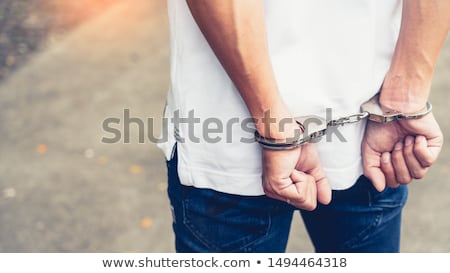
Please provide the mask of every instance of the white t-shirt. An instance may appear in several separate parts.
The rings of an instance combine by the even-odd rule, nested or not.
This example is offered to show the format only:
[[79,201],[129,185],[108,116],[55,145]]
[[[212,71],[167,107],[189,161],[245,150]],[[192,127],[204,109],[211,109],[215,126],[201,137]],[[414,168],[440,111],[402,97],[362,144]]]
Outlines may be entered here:
[[[399,32],[401,16],[401,0],[265,0],[266,19],[270,55],[281,95],[294,116],[317,115],[326,118],[327,109],[331,109],[333,118],[359,113],[361,104],[378,92],[389,66]],[[248,111],[239,93],[219,62],[195,22],[184,0],[168,0],[171,35],[171,86],[168,94],[165,115],[168,120],[167,134],[158,145],[169,159],[176,141],[178,146],[179,176],[182,184],[234,194],[247,195],[262,195],[261,170],[261,147],[253,141],[253,132]],[[351,187],[362,173],[361,146],[365,125],[364,121],[338,128],[345,141],[333,134],[332,139],[323,138],[317,145],[321,161],[333,189],[345,189]],[[188,119],[176,124],[172,121],[174,116]]]

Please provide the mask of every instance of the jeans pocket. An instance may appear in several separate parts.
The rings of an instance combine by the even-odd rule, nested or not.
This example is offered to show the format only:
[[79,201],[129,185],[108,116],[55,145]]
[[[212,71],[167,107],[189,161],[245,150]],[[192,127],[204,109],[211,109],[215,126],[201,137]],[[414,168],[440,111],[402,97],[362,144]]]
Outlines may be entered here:
[[407,200],[408,194],[408,190],[407,186],[401,186],[397,188],[387,188],[381,192],[378,192],[370,181],[362,176],[360,183],[360,188],[359,195],[367,197],[366,205],[361,205],[347,208],[350,213],[342,218],[349,222],[347,233],[354,234],[342,244],[343,248],[341,250],[345,252],[364,251],[380,251],[395,252],[400,238],[401,212]]
[[225,194],[206,189],[192,189],[183,201],[183,223],[190,232],[203,244],[212,251],[217,252],[242,252],[245,248],[268,234],[271,223],[270,211],[258,206],[257,197],[251,198]]
[[396,188],[390,188],[386,187],[382,192],[378,192],[375,188],[372,187],[369,192],[369,205],[372,207],[377,207],[387,209],[391,208],[392,209],[400,207],[403,207],[406,203],[408,195],[408,186],[402,185]]
[[379,210],[375,210],[372,212],[358,212],[359,216],[358,215],[357,220],[352,223],[350,233],[351,235],[353,232],[353,236],[342,244],[341,252],[353,252],[353,249],[357,249],[361,245],[362,245],[367,241],[380,225],[383,219],[383,211]]
[[355,218],[353,226],[354,230],[359,230],[354,237],[344,243],[344,251],[349,252],[365,250],[380,252],[397,252],[400,238],[401,214],[403,208],[406,202],[408,194],[408,189],[405,185],[397,188],[387,188],[379,193],[375,188],[369,188],[368,194],[369,196],[369,203],[366,209],[358,212],[359,216]]

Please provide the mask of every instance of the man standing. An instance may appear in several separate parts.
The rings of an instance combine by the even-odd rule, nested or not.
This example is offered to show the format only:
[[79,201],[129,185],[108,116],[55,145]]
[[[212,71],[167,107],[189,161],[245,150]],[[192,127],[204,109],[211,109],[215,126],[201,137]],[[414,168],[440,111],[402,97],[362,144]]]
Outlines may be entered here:
[[[326,116],[327,109],[331,109],[333,118],[348,116],[360,112],[360,105],[380,91],[380,106],[412,116],[423,111],[428,99],[432,76],[437,57],[450,25],[450,1],[411,0],[377,1],[370,0],[322,1],[302,0],[186,0],[168,0],[171,29],[171,89],[168,95],[165,116],[173,121],[167,129],[174,138],[160,145],[168,158],[169,195],[174,212],[174,228],[177,252],[285,252],[294,207],[300,210],[317,252],[399,252],[401,212],[407,197],[407,185],[414,178],[422,178],[439,154],[443,141],[442,133],[432,114],[384,124],[363,121],[340,127],[339,133],[319,142],[283,149],[262,148],[255,142],[249,143],[255,129],[262,139],[284,144],[296,138],[304,129],[293,117],[309,115]],[[209,138],[210,131],[226,131],[226,137]],[[193,122],[179,122],[190,118]]]

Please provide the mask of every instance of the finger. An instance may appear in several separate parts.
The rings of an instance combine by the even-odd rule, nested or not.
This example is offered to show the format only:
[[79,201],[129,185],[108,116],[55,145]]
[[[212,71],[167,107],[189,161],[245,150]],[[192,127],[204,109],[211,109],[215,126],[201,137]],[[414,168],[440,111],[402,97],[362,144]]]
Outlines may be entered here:
[[[414,151],[414,137],[410,136],[406,136],[403,152],[406,164],[409,171],[411,177],[417,179],[422,179],[425,175],[427,172],[429,168],[427,167],[423,167],[419,161],[416,157]],[[418,148],[422,150],[423,147]]]
[[367,167],[369,168],[365,168],[364,173],[365,176],[370,180],[377,191],[382,192],[386,187],[386,180],[384,175],[380,167]]
[[[319,155],[315,146],[311,145],[305,145],[305,153],[308,148],[309,155],[308,158],[308,168],[304,171],[314,177],[316,183],[315,187],[317,188],[317,200],[321,203],[326,205],[330,203],[332,196],[332,192],[330,184],[321,165]],[[298,165],[297,167],[306,167],[304,166]]]
[[[264,183],[264,189],[267,196],[293,205],[298,207],[304,203],[307,202],[308,194],[307,188],[308,184],[314,183],[314,178],[311,176],[301,172],[294,170],[295,174],[291,174],[291,177],[284,179],[278,183],[274,183],[269,180]],[[295,184],[302,184],[302,189],[300,192],[297,185]],[[277,185],[285,185],[282,187]],[[314,195],[314,199],[316,198]]]
[[386,179],[386,185],[391,188],[397,188],[399,185],[396,180],[394,167],[393,167],[391,159],[391,154],[388,152],[384,152],[381,157],[381,169]]
[[386,186],[386,180],[384,175],[381,169],[381,153],[376,152],[367,145],[362,145],[363,162],[364,174],[372,183],[375,188],[380,192],[384,190]]
[[290,177],[294,183],[305,181],[309,179],[309,175],[306,174],[306,173],[299,171],[295,169],[294,169]]
[[326,205],[330,204],[330,203],[332,199],[332,191],[331,186],[329,182],[328,178],[325,177],[318,181],[316,181],[317,197],[318,202],[320,202],[322,204]]
[[297,191],[301,194],[302,198],[301,200],[297,200],[292,204],[295,206],[302,209],[310,211],[314,210],[317,206],[317,192],[314,178],[310,175],[308,180],[297,183],[294,185],[297,187]]
[[264,188],[265,194],[269,197],[275,199],[285,202],[291,202],[291,200],[295,200],[299,198],[299,194],[293,182],[289,179],[285,180],[286,184],[289,183],[288,186],[286,186],[282,188],[276,187],[272,185],[274,183],[266,182]]
[[414,149],[414,154],[420,163],[422,167],[429,167],[434,163],[438,156],[442,147],[442,140],[440,140],[434,141],[437,143],[431,143],[430,147],[429,144],[427,140],[424,136],[417,136],[415,140]]
[[294,186],[294,185],[293,181],[289,178],[285,178],[278,181],[274,181],[270,179],[263,179],[263,188],[266,195],[271,198],[283,201],[285,201],[289,198],[283,196],[284,192],[288,192],[292,191],[288,188]]
[[392,153],[392,164],[394,168],[395,172],[396,180],[399,184],[409,184],[412,180],[403,155],[403,144],[399,141],[394,147],[394,149]]
[[314,177],[312,176],[297,170],[294,170],[291,176],[294,182],[300,197],[299,199],[293,200],[292,199],[291,204],[299,208],[307,210],[314,210],[317,205],[317,194]]
[[325,205],[329,204],[331,201],[332,195],[332,191],[331,186],[327,177],[326,176],[324,171],[320,164],[317,164],[316,167],[311,170],[310,174],[314,177],[316,185],[317,191],[317,200],[321,203]]

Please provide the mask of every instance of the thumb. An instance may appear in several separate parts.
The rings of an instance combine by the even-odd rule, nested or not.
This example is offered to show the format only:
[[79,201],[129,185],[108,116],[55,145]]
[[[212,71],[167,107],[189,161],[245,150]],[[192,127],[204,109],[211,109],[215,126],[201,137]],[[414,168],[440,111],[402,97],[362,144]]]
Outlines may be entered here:
[[317,194],[317,198],[319,202],[325,205],[327,205],[331,202],[332,196],[332,192],[330,184],[328,178],[324,177],[323,178],[317,181],[316,180]]
[[316,180],[317,196],[318,201],[323,204],[326,205],[330,203],[332,198],[332,192],[331,187],[329,181],[324,172],[322,167],[319,162],[313,169],[311,169],[310,173],[314,178]]
[[386,179],[384,174],[381,169],[381,155],[377,157],[376,153],[370,154],[363,151],[363,162],[364,174],[372,183],[375,188],[380,192],[384,190],[386,186]]
[[377,191],[381,192],[385,189],[386,185],[386,180],[384,175],[380,167],[376,167],[372,166],[373,167],[364,167],[364,175],[370,180]]
[[321,164],[320,158],[317,150],[315,146],[310,144],[306,144],[302,149],[302,153],[307,155],[304,160],[302,160],[297,164],[297,168],[301,169],[306,173],[311,175],[315,179],[316,183],[317,193],[317,200],[321,203],[326,205],[330,203],[332,198],[332,192],[331,187],[329,181],[326,176]]
[[362,152],[363,164],[364,174],[372,183],[375,188],[380,192],[384,190],[386,186],[386,179],[384,174],[381,169],[381,153],[374,150],[363,140],[362,148]]

